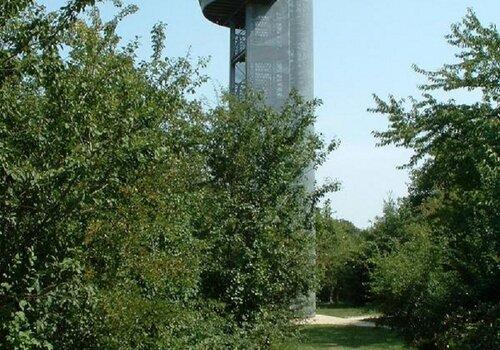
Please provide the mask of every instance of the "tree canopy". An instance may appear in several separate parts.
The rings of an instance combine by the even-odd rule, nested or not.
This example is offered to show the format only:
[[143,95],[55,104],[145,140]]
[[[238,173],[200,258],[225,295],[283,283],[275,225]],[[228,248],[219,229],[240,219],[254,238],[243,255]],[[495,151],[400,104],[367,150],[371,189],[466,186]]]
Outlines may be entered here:
[[[404,200],[399,210],[397,225],[392,229],[385,226],[385,236],[392,237],[399,243],[377,260],[373,283],[375,293],[385,300],[385,309],[397,325],[406,331],[408,336],[427,346],[480,349],[498,347],[499,316],[498,282],[500,278],[498,266],[500,209],[499,175],[500,119],[500,36],[495,25],[484,27],[473,12],[469,11],[461,23],[453,25],[451,34],[447,36],[448,43],[457,48],[457,63],[445,65],[437,71],[426,71],[416,67],[416,71],[428,77],[428,83],[421,86],[422,99],[399,100],[391,96],[387,102],[376,96],[377,107],[372,111],[388,116],[389,130],[374,133],[382,145],[392,144],[412,149],[415,154],[407,166],[413,171],[409,197]],[[445,92],[464,89],[481,95],[480,100],[467,105],[453,100],[442,101],[432,94],[438,90]]]

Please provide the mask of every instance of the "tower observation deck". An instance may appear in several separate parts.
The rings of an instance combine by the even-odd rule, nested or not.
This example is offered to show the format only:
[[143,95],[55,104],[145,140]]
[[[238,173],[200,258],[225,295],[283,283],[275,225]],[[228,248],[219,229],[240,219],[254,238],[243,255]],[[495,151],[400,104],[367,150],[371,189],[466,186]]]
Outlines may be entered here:
[[[243,95],[247,87],[263,93],[267,104],[276,109],[280,109],[284,104],[293,88],[306,100],[314,99],[313,38],[313,0],[198,0],[204,15],[210,21],[222,26],[230,28],[230,92],[239,95]],[[311,316],[315,311],[315,295],[311,294],[300,301],[303,311]],[[313,191],[314,187],[314,172],[311,168],[304,176],[304,184],[308,190]]]

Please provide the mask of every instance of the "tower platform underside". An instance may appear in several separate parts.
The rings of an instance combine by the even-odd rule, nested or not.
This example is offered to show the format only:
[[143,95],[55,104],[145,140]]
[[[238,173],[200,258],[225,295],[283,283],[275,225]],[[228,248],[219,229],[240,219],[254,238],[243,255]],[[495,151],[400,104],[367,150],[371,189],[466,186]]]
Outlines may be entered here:
[[[199,0],[204,16],[209,20],[217,24],[228,27],[235,27],[240,29],[245,27],[246,12],[245,7],[251,1],[245,0]],[[277,0],[254,0],[251,2],[266,5],[270,5]]]

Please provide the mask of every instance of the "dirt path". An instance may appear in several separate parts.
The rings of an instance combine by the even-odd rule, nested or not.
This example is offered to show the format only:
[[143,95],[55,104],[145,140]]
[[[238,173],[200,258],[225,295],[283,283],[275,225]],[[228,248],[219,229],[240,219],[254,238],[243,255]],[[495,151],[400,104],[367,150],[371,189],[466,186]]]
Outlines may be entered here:
[[362,316],[343,318],[331,316],[321,315],[317,315],[314,317],[306,320],[300,323],[306,325],[328,325],[347,326],[370,327],[376,327],[376,323],[370,320],[373,320],[373,316]]

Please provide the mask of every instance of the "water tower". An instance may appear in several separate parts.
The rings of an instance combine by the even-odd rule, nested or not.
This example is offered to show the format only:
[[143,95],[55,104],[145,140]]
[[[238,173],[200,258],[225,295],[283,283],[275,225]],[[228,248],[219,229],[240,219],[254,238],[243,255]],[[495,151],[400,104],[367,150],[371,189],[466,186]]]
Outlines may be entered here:
[[[207,19],[219,25],[230,28],[230,91],[235,94],[242,95],[247,87],[263,93],[266,99],[267,104],[277,109],[282,107],[293,88],[307,100],[314,99],[313,60],[313,0],[199,0],[203,13]],[[301,309],[307,314],[312,316],[315,312],[315,297],[313,293],[300,301]],[[307,188],[312,191],[314,187],[314,173],[311,169],[304,177],[304,181]]]

